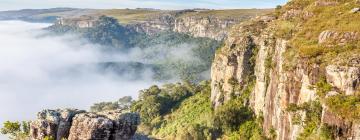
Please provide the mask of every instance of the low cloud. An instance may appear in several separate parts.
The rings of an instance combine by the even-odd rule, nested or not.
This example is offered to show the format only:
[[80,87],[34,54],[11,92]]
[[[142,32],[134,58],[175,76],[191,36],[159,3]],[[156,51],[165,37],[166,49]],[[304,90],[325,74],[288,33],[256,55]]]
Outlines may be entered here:
[[99,46],[90,43],[75,36],[47,36],[41,29],[49,25],[45,24],[29,23],[17,21],[0,21],[0,39],[1,37],[0,49],[0,123],[9,120],[27,120],[35,118],[37,112],[43,109],[49,108],[53,109],[60,108],[71,108],[88,109],[92,104],[96,102],[117,100],[120,97],[129,95],[136,98],[138,90],[145,88],[157,83],[151,80],[151,71],[145,71],[141,80],[131,80],[115,74],[111,72],[100,72],[95,64],[115,60],[122,56],[113,56],[98,50]]

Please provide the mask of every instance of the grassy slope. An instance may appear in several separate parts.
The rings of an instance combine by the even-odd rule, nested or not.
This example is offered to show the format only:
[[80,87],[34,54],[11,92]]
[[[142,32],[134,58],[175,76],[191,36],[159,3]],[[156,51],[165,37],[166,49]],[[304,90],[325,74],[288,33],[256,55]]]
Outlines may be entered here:
[[104,15],[116,18],[117,19],[122,23],[125,24],[131,23],[144,21],[148,19],[150,17],[152,17],[162,12],[163,11],[155,10],[145,10],[139,9],[141,10],[127,9],[112,9],[110,10],[99,10],[98,14],[100,15]]
[[240,19],[245,17],[254,16],[258,16],[266,14],[273,12],[273,9],[230,9],[228,10],[212,10],[196,12],[189,12],[182,15],[179,17],[190,16],[197,16],[202,17],[209,16],[213,16],[217,17],[221,19],[230,19],[228,18],[235,19]]
[[197,124],[202,126],[203,127],[208,128],[213,127],[209,124],[212,120],[212,114],[213,112],[211,108],[210,96],[210,92],[206,92],[204,93],[198,93],[195,95],[187,99],[180,103],[179,108],[175,110],[171,113],[165,116],[164,117],[164,124],[158,131],[155,135],[159,137],[166,138],[180,136],[183,130],[184,129],[188,129],[186,128]]
[[[282,8],[279,12],[282,14],[292,9],[296,9],[309,12],[313,14],[313,16],[309,18],[296,17],[288,20],[280,20],[275,23],[278,29],[278,33],[289,40],[293,50],[287,52],[288,58],[304,58],[309,60],[308,63],[317,63],[332,64],[334,63],[342,65],[346,65],[350,59],[360,57],[360,41],[349,42],[342,46],[327,47],[323,44],[319,44],[318,39],[321,32],[328,30],[341,33],[348,32],[360,32],[360,13],[350,13],[351,9],[360,6],[353,0],[327,0],[329,1],[338,2],[338,4],[330,6],[315,6],[315,0],[294,0]],[[338,44],[333,42],[329,42],[329,44]]]

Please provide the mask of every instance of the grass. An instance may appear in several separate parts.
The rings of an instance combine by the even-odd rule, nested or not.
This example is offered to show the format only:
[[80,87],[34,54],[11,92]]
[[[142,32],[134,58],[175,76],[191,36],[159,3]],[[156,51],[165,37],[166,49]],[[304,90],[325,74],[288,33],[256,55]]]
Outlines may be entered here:
[[326,0],[329,1],[334,1],[339,3],[333,6],[314,6],[315,0],[294,0],[290,2],[280,10],[280,15],[292,9],[300,10],[303,12],[307,12],[313,15],[307,19],[301,16],[294,17],[285,21],[280,20],[275,23],[276,29],[277,27],[276,35],[289,40],[289,45],[292,47],[284,54],[287,58],[285,67],[291,70],[301,59],[305,59],[310,64],[339,64],[346,65],[351,59],[359,57],[360,47],[360,41],[358,40],[348,42],[342,45],[338,45],[339,40],[331,40],[319,45],[318,38],[321,32],[328,30],[339,33],[352,32],[356,32],[360,33],[360,14],[349,12],[354,8],[360,6],[353,1],[345,0]]
[[138,9],[140,10],[134,9],[113,9],[109,10],[99,10],[99,13],[97,14],[109,16],[117,19],[120,23],[124,24],[128,24],[136,22],[141,22],[149,19],[161,13],[163,11],[155,10],[146,10]]
[[197,12],[189,12],[181,15],[180,17],[185,17],[189,16],[202,17],[212,16],[217,17],[221,19],[248,19],[253,16],[258,16],[266,14],[268,14],[274,11],[273,9],[230,9],[228,10],[209,10]]

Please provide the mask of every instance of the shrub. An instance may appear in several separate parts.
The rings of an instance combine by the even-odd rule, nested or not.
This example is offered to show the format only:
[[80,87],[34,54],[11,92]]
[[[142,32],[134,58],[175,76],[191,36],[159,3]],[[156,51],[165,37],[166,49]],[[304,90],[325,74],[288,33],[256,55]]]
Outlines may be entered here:
[[282,20],[283,21],[278,21],[276,24],[277,29],[275,35],[276,33],[276,36],[286,39],[290,39],[292,36],[292,35],[295,31],[295,24],[293,22]]
[[329,83],[327,83],[325,78],[321,78],[319,82],[316,83],[316,89],[317,95],[324,98],[329,91],[331,91],[332,87]]
[[226,102],[225,104],[217,108],[215,112],[214,120],[215,126],[222,129],[222,130],[231,132],[232,131],[236,131],[242,123],[246,122],[247,121],[253,117],[253,112],[248,108],[244,106],[243,105],[243,101],[241,98],[237,98]]
[[348,96],[340,94],[341,95],[337,95],[326,98],[325,102],[331,112],[333,112],[337,115],[350,121],[359,121],[360,119],[360,96],[356,95]]
[[9,137],[9,139],[19,140],[23,139],[27,139],[29,134],[30,129],[29,124],[29,123],[24,121],[21,123],[17,122],[13,122],[7,121],[3,123],[3,128],[0,129],[1,134],[8,135]]

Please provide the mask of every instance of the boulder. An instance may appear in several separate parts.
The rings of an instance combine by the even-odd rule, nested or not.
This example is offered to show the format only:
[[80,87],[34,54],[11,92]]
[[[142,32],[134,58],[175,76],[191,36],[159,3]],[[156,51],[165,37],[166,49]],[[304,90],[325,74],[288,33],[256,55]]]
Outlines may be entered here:
[[352,13],[356,13],[360,11],[360,8],[354,8],[349,12]]
[[[318,38],[318,42],[321,44],[326,44],[324,43],[330,42],[330,44],[335,45],[333,44],[343,45],[349,42],[358,40],[359,38],[359,33],[357,32],[339,32],[328,30],[321,32]],[[334,42],[336,43],[333,43]]]
[[330,65],[326,67],[326,80],[333,86],[337,88],[342,91],[344,91],[346,95],[353,95],[357,91],[360,86],[360,67],[352,67],[340,66]]
[[74,109],[65,109],[63,110],[44,110],[38,113],[37,116],[37,120],[31,122],[30,125],[30,135],[32,139],[42,139],[47,136],[55,138],[58,140],[60,140],[63,138],[67,138],[69,134],[70,126],[71,128],[72,119],[75,115],[80,113],[85,112],[85,111]]
[[88,140],[92,139],[101,140],[109,140],[111,136],[111,134],[113,127],[113,121],[105,116],[100,115],[93,113],[84,113],[76,115],[73,119],[73,122],[70,130],[70,134],[68,138],[70,140]]
[[334,6],[338,4],[338,2],[333,1],[329,1],[319,0],[317,1],[316,1],[314,5],[317,6]]

